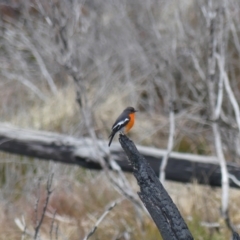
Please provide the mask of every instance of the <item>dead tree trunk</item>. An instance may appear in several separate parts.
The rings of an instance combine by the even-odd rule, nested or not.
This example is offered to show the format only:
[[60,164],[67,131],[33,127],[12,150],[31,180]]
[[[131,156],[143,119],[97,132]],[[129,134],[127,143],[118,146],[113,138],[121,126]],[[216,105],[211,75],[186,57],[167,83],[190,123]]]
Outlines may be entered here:
[[[194,239],[178,209],[167,192],[151,167],[144,157],[140,154],[135,145],[135,144],[124,135],[120,135],[119,141],[127,156],[133,168],[133,173],[137,181],[140,188],[140,192],[138,194],[140,198],[149,212],[156,225],[162,236],[163,240],[189,240]],[[238,234],[233,230],[232,240],[239,240],[240,238]]]
[[128,139],[125,135],[120,135],[119,140],[124,150],[128,157],[130,162],[133,167],[133,173],[137,180],[138,184],[140,188],[139,196],[152,217],[160,232],[164,240],[189,240],[193,239],[193,238],[185,222],[177,208],[159,180],[153,170],[142,155],[138,151],[136,147],[132,141]]
[[[56,133],[17,128],[6,124],[0,124],[0,150],[10,153],[33,157],[45,160],[51,160],[63,163],[74,164],[91,169],[101,169],[97,159],[95,157],[93,144],[91,139],[87,138],[77,138]],[[187,154],[171,152],[167,167],[166,168],[166,179],[181,182],[191,182],[194,178],[201,184],[208,184],[212,186],[221,186],[221,173],[218,161],[215,156],[202,156],[191,154]],[[109,152],[119,165],[123,171],[132,172],[132,166],[129,165],[125,155],[118,143],[113,143],[110,150],[107,145],[107,142],[99,140],[97,143],[100,147],[103,158],[108,162],[108,154]],[[159,168],[163,157],[167,151],[148,147],[138,146],[139,151],[146,159],[154,171],[156,175],[159,175]],[[235,178],[240,179],[240,166],[233,163],[228,163],[228,172]],[[231,177],[230,187],[238,187],[240,186],[231,180],[235,180]]]

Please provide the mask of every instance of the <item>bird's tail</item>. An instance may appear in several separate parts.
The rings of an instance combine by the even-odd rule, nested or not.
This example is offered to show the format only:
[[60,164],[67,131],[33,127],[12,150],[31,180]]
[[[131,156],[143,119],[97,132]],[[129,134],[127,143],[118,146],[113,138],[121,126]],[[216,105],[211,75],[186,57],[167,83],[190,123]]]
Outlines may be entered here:
[[115,132],[112,132],[109,137],[110,138],[108,146],[110,147],[110,146],[115,135]]

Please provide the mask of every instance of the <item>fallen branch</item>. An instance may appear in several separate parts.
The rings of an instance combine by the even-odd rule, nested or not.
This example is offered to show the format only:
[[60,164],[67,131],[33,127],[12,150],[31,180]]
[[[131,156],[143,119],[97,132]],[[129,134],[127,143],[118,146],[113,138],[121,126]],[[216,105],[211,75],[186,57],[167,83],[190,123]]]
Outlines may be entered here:
[[[101,169],[95,154],[92,140],[88,138],[76,138],[61,134],[50,132],[25,129],[14,127],[8,124],[0,124],[0,151],[4,151],[9,153],[27,156],[45,160],[51,160],[63,163],[79,165],[80,166],[91,169]],[[181,182],[192,182],[194,178],[201,184],[207,184],[213,186],[221,186],[221,172],[218,159],[213,156],[204,156],[171,152],[166,169],[166,179]],[[157,175],[159,175],[159,167],[161,164],[162,159],[166,154],[165,150],[158,149],[149,147],[137,146],[138,150],[146,159]],[[119,143],[113,142],[110,149],[110,156],[116,161],[123,171],[132,172],[132,167],[128,164],[127,159]],[[98,140],[97,143],[99,145],[100,153],[105,160],[109,160],[109,149],[106,141],[102,141]],[[227,165],[229,174],[235,177],[240,180],[240,166],[234,163],[228,163]],[[240,187],[236,182],[230,179],[230,186],[238,188]]]

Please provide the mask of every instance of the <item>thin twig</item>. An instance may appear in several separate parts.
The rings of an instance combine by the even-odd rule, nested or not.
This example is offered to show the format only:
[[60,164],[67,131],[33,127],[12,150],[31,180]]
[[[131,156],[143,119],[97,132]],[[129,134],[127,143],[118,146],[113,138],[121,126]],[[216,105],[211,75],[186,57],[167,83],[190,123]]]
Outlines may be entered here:
[[169,133],[168,144],[167,151],[162,160],[162,162],[160,168],[160,180],[163,185],[164,185],[165,177],[165,171],[170,154],[173,148],[174,141],[175,129],[175,114],[172,106],[170,109],[169,116],[169,120],[170,124],[169,129],[170,127]]
[[240,180],[237,179],[236,176],[235,176],[232,174],[228,174],[229,179],[231,179],[234,183],[240,187]]
[[22,84],[28,88],[35,94],[37,94],[35,95],[41,99],[41,100],[46,101],[46,97],[42,91],[34,85],[31,81],[24,77],[20,75],[11,73],[4,71],[2,71],[1,74],[6,77],[10,79],[19,81]]
[[34,233],[29,230],[26,225],[25,220],[23,215],[21,221],[19,218],[15,218],[14,221],[17,226],[22,232],[22,237],[21,239],[23,240],[25,237],[27,235],[31,237],[35,236],[34,235]]
[[240,110],[239,105],[234,94],[232,89],[230,85],[228,76],[224,68],[224,62],[221,57],[217,54],[216,55],[217,60],[221,75],[223,76],[224,87],[225,87],[227,94],[231,103],[235,114],[235,117],[238,127],[240,133]]
[[238,52],[239,55],[240,53],[240,42],[238,36],[238,34],[234,22],[230,13],[229,0],[225,0],[223,1],[224,3],[224,7],[226,14],[227,22],[230,26],[230,29],[232,33],[234,45],[235,45],[236,49]]
[[225,159],[222,148],[222,143],[221,139],[219,126],[217,123],[213,123],[212,128],[213,126],[213,130],[215,141],[215,145],[216,151],[219,161],[221,167],[222,183],[222,214],[224,218],[227,216],[228,209],[229,191],[229,186],[228,173]]
[[108,205],[106,208],[106,210],[104,212],[99,218],[92,229],[90,231],[83,239],[84,240],[86,240],[90,238],[94,233],[97,229],[97,228],[99,225],[112,209],[118,204],[124,200],[122,199],[118,199],[120,200],[117,200],[109,204]]
[[41,217],[36,227],[35,226],[35,230],[34,239],[36,240],[38,238],[38,234],[44,218],[45,217],[45,213],[47,208],[50,196],[52,192],[51,188],[52,184],[53,176],[55,174],[51,173],[48,178],[46,189],[47,190],[47,194],[45,202],[41,216]]
[[31,41],[26,35],[21,32],[21,37],[24,42],[28,48],[29,48],[36,59],[36,60],[43,75],[47,81],[48,84],[53,94],[56,94],[57,92],[57,88],[52,77],[51,76],[46,66],[42,57],[35,46],[34,45]]
[[[220,75],[218,85],[217,103],[215,109],[215,118],[218,119],[219,119],[221,112],[222,108],[223,96],[223,88],[224,74],[222,70],[220,70]],[[219,57],[219,55],[217,54],[215,55]],[[219,59],[217,58],[218,59],[218,63],[219,63]]]
[[35,216],[35,220],[36,228],[39,223],[38,220],[38,210],[40,198],[40,190],[41,192],[40,188],[41,178],[38,179],[37,190],[37,197],[34,208]]
[[50,231],[49,235],[50,233],[50,239],[52,240],[52,234],[54,226],[55,218],[57,210],[55,210],[53,215],[51,223]]
[[55,236],[56,240],[58,240],[58,239],[59,225],[57,221],[57,224],[55,232]]

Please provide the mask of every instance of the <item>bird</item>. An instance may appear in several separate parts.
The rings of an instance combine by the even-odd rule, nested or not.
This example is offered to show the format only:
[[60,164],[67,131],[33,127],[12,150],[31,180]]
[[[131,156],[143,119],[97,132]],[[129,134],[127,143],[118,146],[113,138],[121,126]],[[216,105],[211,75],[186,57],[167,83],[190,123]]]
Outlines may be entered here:
[[109,142],[108,146],[110,147],[111,144],[114,137],[117,132],[121,132],[123,134],[127,133],[133,127],[135,120],[135,112],[138,112],[132,107],[127,107],[127,108],[123,110],[123,111],[116,120],[112,127],[112,131],[110,135],[109,136]]

